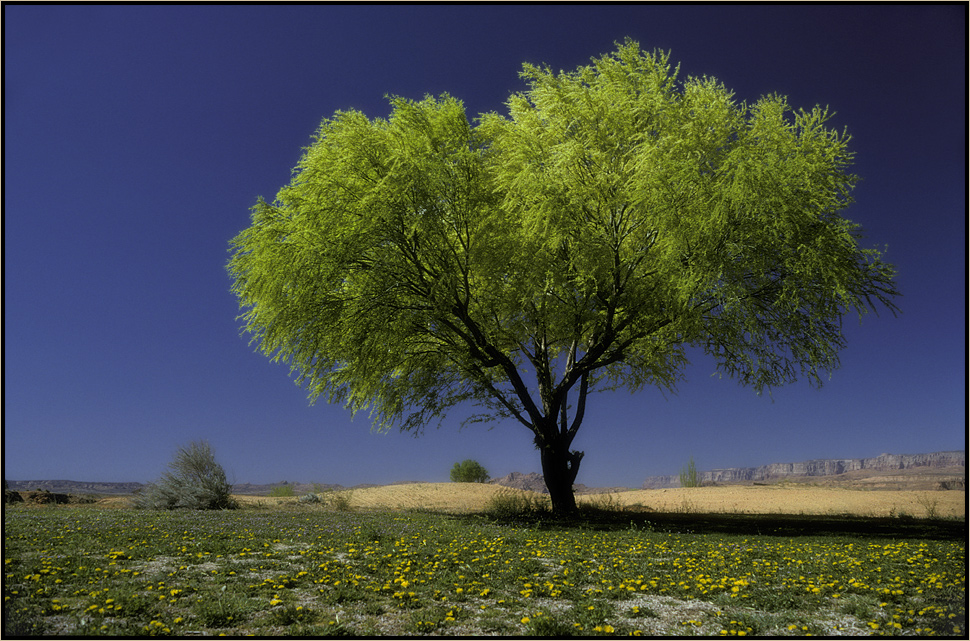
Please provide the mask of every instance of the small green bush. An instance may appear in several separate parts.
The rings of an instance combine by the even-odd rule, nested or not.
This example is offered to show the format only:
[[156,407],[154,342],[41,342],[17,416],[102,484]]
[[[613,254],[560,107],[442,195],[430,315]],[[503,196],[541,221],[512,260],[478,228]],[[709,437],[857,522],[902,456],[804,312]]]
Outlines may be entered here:
[[169,465],[170,470],[163,475],[160,480],[145,487],[134,498],[135,507],[146,509],[231,509],[239,507],[231,495],[231,485],[227,482],[224,469],[216,461],[210,445],[205,441],[191,443],[178,449],[174,459]]
[[480,464],[476,461],[471,459],[467,459],[459,463],[455,463],[450,473],[451,482],[474,483],[484,483],[488,481],[489,477],[488,471]]
[[692,456],[689,460],[687,467],[682,469],[679,475],[681,486],[687,488],[695,488],[701,485],[699,476]]
[[269,494],[270,497],[291,497],[295,496],[295,491],[293,487],[289,485],[284,482],[283,484],[276,486],[272,488]]

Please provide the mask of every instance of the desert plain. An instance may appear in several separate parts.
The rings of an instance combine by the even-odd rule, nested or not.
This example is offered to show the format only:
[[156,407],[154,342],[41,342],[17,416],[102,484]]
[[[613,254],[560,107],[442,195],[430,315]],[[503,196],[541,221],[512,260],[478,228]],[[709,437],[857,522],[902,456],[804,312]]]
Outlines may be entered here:
[[[892,516],[966,518],[966,491],[912,490],[874,490],[778,483],[770,485],[734,485],[710,487],[633,490],[581,495],[576,498],[580,502],[633,511],[700,513],[855,515],[878,517]],[[522,493],[541,499],[541,494],[494,485],[469,483],[409,483],[342,491],[347,493],[351,509],[423,509],[446,512],[465,513],[482,511],[494,496],[503,493]],[[297,504],[298,497],[236,496],[243,506]]]

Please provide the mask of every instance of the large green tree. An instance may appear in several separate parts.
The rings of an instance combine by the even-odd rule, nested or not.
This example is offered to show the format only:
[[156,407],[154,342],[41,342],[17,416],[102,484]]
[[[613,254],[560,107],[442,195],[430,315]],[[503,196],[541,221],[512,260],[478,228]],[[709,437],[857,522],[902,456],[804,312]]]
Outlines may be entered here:
[[470,124],[461,102],[447,95],[415,101],[392,97],[389,119],[371,119],[357,111],[339,112],[324,121],[291,179],[272,203],[260,199],[252,210],[252,225],[233,239],[229,269],[246,328],[265,355],[288,363],[313,401],[343,402],[353,412],[368,408],[378,429],[420,430],[460,402],[473,402],[483,410],[470,419],[512,419],[532,432],[555,511],[575,509],[572,487],[584,453],[571,450],[591,391],[650,386],[673,389],[694,351],[712,354],[719,370],[758,390],[804,377],[816,385],[839,364],[842,317],[884,305],[895,311],[893,269],[876,250],[859,248],[859,227],[839,215],[851,202],[849,135],[827,128],[827,109],[791,110],[783,96],[765,96],[749,106],[711,77],[679,79],[664,52],[645,53],[629,39],[614,52],[570,73],[524,65],[527,90],[508,99],[509,116],[490,113]]

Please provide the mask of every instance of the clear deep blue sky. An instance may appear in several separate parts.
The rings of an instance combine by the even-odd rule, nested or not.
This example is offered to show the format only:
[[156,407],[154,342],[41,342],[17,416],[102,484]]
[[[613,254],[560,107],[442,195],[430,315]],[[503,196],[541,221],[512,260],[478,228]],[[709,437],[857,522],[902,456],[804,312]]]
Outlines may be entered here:
[[525,88],[518,76],[523,61],[572,70],[630,35],[645,49],[668,49],[684,75],[714,75],[745,101],[773,92],[785,94],[796,108],[826,104],[836,111],[835,127],[850,129],[861,182],[846,216],[866,229],[865,245],[883,248],[898,267],[902,314],[847,318],[842,366],[820,391],[801,381],[760,397],[732,380],[712,378],[713,363],[697,356],[675,397],[651,390],[594,395],[576,443],[586,454],[577,483],[637,487],[647,475],[675,474],[692,456],[700,469],[804,460],[964,449],[966,437],[967,6],[859,6],[197,6],[4,6],[3,408],[4,477],[19,480],[149,481],[160,476],[178,445],[207,438],[233,481],[263,483],[290,481],[350,484],[445,480],[454,461],[475,457],[495,476],[541,469],[528,431],[513,422],[461,430],[453,419],[419,437],[372,432],[366,415],[353,420],[341,406],[311,405],[282,364],[272,364],[239,335],[238,309],[225,268],[229,240],[249,224],[249,209],[260,195],[273,199],[321,120],[339,109],[357,108],[372,117],[388,115],[385,93],[417,98],[446,91],[463,100],[470,115],[503,110],[509,93]]

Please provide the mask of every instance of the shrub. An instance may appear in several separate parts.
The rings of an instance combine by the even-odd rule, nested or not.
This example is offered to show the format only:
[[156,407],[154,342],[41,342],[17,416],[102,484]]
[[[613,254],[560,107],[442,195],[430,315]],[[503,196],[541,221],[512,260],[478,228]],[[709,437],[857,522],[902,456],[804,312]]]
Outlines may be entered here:
[[473,483],[471,482],[483,483],[487,482],[489,478],[489,473],[483,466],[476,461],[471,459],[467,459],[459,463],[455,463],[451,471],[450,476],[452,482]]
[[680,482],[682,487],[689,488],[700,487],[700,480],[693,458],[691,457],[686,468],[683,468],[680,473]]
[[178,508],[199,509],[230,509],[238,507],[231,495],[231,485],[227,482],[224,469],[216,461],[211,448],[207,442],[202,441],[191,443],[178,449],[174,459],[169,465],[169,470],[155,483],[149,484],[133,499],[136,507],[148,509],[174,509]]
[[916,499],[920,506],[924,507],[925,513],[925,517],[929,519],[934,519],[939,517],[938,503],[939,501],[938,497],[932,496],[926,493],[917,496]]
[[302,496],[297,500],[304,503],[319,503],[325,507],[336,511],[347,512],[352,510],[351,501],[353,493],[349,490],[337,491],[333,489],[322,489],[315,492]]
[[291,497],[295,496],[295,491],[293,487],[285,482],[283,484],[276,486],[272,488],[269,494],[270,497]]
[[343,491],[339,492],[331,491],[326,496],[328,506],[335,510],[345,512],[352,510],[351,504],[352,492],[348,491]]

